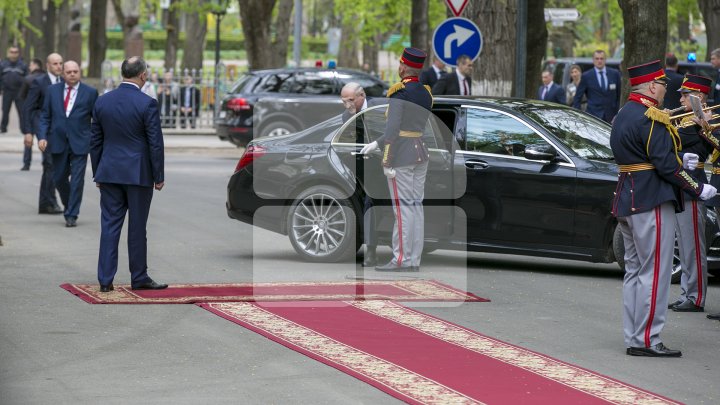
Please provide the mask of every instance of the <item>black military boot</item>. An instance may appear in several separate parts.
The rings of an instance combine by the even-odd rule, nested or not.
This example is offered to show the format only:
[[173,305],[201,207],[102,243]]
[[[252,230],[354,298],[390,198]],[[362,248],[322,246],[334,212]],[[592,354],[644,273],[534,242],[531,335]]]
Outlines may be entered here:
[[376,247],[374,246],[367,246],[367,248],[365,254],[364,253],[363,267],[373,267],[377,265]]

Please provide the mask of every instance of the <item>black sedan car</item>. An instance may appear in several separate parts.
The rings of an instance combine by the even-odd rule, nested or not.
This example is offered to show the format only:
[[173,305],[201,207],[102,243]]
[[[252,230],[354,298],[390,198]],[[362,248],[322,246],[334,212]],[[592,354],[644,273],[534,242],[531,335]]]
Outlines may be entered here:
[[232,87],[221,103],[218,117],[216,121],[217,134],[220,139],[229,141],[238,146],[245,146],[255,137],[277,136],[300,131],[341,113],[343,109],[340,94],[342,87],[349,82],[359,83],[364,89],[368,97],[380,97],[387,93],[388,85],[376,77],[350,69],[296,68],[286,68],[254,71],[244,74]]
[[[435,98],[432,115],[422,135],[431,154],[425,189],[425,251],[452,249],[549,257],[608,263],[622,260],[624,249],[615,218],[609,213],[618,171],[609,145],[610,126],[604,122],[572,108],[541,101],[514,99],[466,98]],[[228,184],[227,213],[232,218],[286,235],[297,253],[306,260],[330,262],[352,257],[362,243],[363,203],[365,195],[373,197],[379,218],[377,230],[381,243],[390,244],[393,218],[379,152],[366,157],[357,153],[365,145],[382,135],[386,121],[384,104],[363,111],[344,124],[338,116],[299,133],[253,140],[248,146]],[[715,214],[709,209],[707,236],[710,264],[717,264],[720,241]],[[679,265],[673,275],[679,279]]]

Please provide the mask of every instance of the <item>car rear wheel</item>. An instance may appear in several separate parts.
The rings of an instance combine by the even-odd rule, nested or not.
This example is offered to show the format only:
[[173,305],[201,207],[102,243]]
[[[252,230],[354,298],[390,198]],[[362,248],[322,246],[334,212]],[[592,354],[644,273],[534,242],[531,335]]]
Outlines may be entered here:
[[357,249],[356,221],[355,214],[348,200],[342,198],[340,191],[333,187],[327,186],[313,186],[298,195],[288,212],[287,223],[288,235],[291,243],[296,252],[306,260],[316,262],[335,262],[349,258],[354,255]]
[[287,122],[281,121],[273,122],[266,125],[262,130],[260,136],[263,137],[272,137],[284,135],[292,133],[297,131],[294,125]]
[[[619,228],[620,227],[616,227],[613,237],[613,253],[621,269],[624,269],[624,254],[625,252],[623,238]],[[673,284],[679,283],[681,278],[682,268],[680,263],[679,250],[677,243],[675,240],[674,252],[673,255],[672,274],[671,279]]]

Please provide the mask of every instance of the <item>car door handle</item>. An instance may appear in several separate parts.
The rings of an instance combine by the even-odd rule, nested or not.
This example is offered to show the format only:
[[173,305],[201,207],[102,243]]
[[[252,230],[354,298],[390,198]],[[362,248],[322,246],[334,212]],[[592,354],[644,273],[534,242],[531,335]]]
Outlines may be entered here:
[[370,158],[370,156],[366,154],[364,154],[358,151],[354,152],[351,152],[351,155],[354,156],[362,156],[363,159],[367,159],[366,160]]
[[488,163],[484,161],[473,160],[469,160],[465,162],[465,164],[466,168],[474,170],[480,170],[485,169],[489,167]]

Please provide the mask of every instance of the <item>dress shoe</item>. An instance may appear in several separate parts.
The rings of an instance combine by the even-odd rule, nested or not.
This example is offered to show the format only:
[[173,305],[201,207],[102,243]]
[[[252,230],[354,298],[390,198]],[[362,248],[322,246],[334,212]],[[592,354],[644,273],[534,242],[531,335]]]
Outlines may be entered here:
[[48,214],[53,215],[62,214],[64,211],[59,207],[50,206],[46,206],[46,207],[39,208],[38,213],[39,214]]
[[30,170],[30,166],[29,165],[25,165],[19,170],[24,171],[28,171]]
[[411,266],[412,272],[419,272],[420,270],[420,266]]
[[364,255],[364,257],[362,265],[364,267],[373,267],[377,265],[377,261],[376,248],[374,247],[368,247]]
[[646,348],[644,347],[633,347],[627,348],[626,353],[628,355],[634,356],[657,357],[681,357],[682,355],[681,350],[673,350],[665,347],[663,343],[659,343],[653,347]]
[[75,217],[67,217],[66,220],[66,227],[70,228],[71,227],[76,227],[77,225],[77,218]]
[[101,285],[100,288],[100,292],[109,292],[114,290],[114,287],[112,283],[108,285]]
[[720,313],[715,313],[713,314],[708,314],[707,317],[709,319],[716,320],[720,320]]
[[682,304],[683,302],[682,300],[678,300],[673,302],[669,304],[668,305],[668,309],[672,309],[674,306]]
[[166,284],[160,284],[151,279],[147,279],[149,280],[144,283],[139,285],[136,285],[132,286],[132,290],[155,290],[164,289],[168,287],[168,285]]
[[686,301],[680,304],[673,306],[671,309],[676,312],[704,312],[704,307],[696,306],[694,302],[690,300],[686,300]]
[[419,268],[412,266],[398,266],[390,262],[382,266],[375,267],[375,271],[388,272],[414,272],[419,271]]

